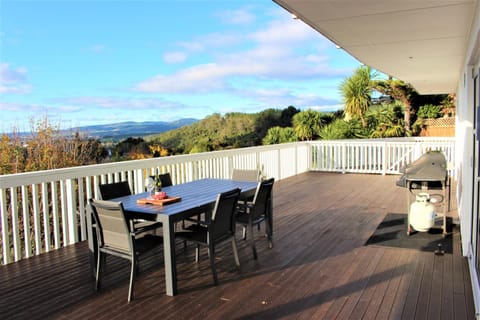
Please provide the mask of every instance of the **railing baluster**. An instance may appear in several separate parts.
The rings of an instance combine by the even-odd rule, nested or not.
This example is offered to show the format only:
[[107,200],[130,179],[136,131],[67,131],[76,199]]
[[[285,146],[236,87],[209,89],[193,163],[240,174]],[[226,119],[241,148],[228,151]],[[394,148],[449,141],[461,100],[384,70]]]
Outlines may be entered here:
[[61,247],[61,235],[60,231],[59,214],[58,198],[59,199],[57,184],[59,183],[56,181],[52,181],[51,184],[51,190],[52,212],[53,225],[54,239],[54,243],[55,249],[57,249]]
[[13,186],[10,190],[11,202],[10,201],[11,207],[12,221],[12,233],[14,249],[14,261],[18,261],[22,258],[21,251],[20,230],[20,226],[18,216],[18,203],[17,188]]
[[77,203],[75,195],[75,184],[73,179],[67,179],[66,182],[67,209],[68,229],[68,244],[73,244],[78,241],[77,216]]
[[44,243],[45,252],[49,252],[51,247],[50,226],[50,213],[49,215],[50,209],[48,199],[48,184],[45,182],[41,184],[42,202],[43,217]]
[[80,236],[79,240],[81,241],[87,239],[86,232],[86,223],[85,225],[86,220],[85,219],[86,215],[85,200],[86,200],[84,192],[84,182],[83,184],[84,179],[78,178],[77,182],[78,190],[78,200],[79,198],[78,205],[79,212],[80,226]]
[[60,184],[60,199],[61,221],[62,241],[63,245],[67,245],[68,243],[68,220],[67,205],[66,190],[65,181],[61,179]]
[[1,225],[2,239],[2,243],[3,265],[11,262],[10,248],[9,229],[8,220],[7,201],[6,190],[0,188],[0,213]]
[[41,223],[40,212],[40,208],[38,198],[39,198],[37,184],[33,184],[32,187],[32,193],[31,191],[32,199],[33,210],[34,226],[34,232],[35,246],[34,250],[36,255],[40,254],[42,251],[41,230],[42,232]]
[[29,258],[32,254],[31,238],[30,231],[30,216],[29,203],[28,190],[28,186],[25,185],[21,187],[22,203],[23,223],[24,231],[23,229],[24,239],[24,245],[25,257]]

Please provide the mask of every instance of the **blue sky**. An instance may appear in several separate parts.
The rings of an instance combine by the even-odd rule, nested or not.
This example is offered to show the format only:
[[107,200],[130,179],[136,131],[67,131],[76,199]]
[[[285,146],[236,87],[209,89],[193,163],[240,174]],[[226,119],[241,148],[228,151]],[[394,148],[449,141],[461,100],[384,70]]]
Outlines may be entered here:
[[65,129],[79,126],[129,121],[168,121],[191,117],[200,119],[213,113],[240,112],[253,113],[269,108],[283,109],[291,104],[300,109],[332,110],[340,108],[339,83],[361,64],[301,21],[292,18],[290,14],[270,0],[244,1],[237,0],[185,1],[56,0],[52,1],[0,0],[0,105],[1,119],[0,132],[10,132],[13,128],[29,132],[30,123],[46,118]]

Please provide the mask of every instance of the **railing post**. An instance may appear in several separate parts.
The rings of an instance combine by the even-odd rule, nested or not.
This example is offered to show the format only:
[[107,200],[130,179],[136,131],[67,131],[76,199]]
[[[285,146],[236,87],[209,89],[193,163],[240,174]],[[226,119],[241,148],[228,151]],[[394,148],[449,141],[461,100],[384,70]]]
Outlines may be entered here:
[[342,146],[342,169],[342,174],[345,174],[346,172],[346,152],[347,148],[345,143],[343,142],[341,146]]

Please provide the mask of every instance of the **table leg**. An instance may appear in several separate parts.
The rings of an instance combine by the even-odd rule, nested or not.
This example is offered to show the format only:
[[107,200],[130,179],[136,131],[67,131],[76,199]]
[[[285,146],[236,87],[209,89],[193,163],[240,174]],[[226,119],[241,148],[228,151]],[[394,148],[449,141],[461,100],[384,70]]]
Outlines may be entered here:
[[170,296],[174,296],[177,292],[177,278],[176,269],[175,248],[174,223],[168,222],[163,224],[163,232],[164,254],[165,275],[166,287],[166,294]]

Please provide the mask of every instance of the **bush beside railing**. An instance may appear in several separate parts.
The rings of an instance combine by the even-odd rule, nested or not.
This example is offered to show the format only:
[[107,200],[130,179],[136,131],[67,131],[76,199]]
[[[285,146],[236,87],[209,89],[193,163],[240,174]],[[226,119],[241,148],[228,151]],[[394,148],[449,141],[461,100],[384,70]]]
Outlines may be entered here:
[[453,162],[454,148],[454,139],[413,138],[407,139],[320,141],[302,142],[202,153],[86,166],[0,176],[0,222],[2,265],[87,239],[86,225],[87,199],[99,197],[97,186],[101,183],[128,180],[133,193],[143,192],[145,177],[155,173],[171,172],[174,185],[203,178],[229,178],[233,168],[246,169],[260,169],[264,177],[274,177],[277,181],[309,170],[387,174],[398,173],[400,168],[411,162],[428,150],[439,150],[444,151],[449,162]]

